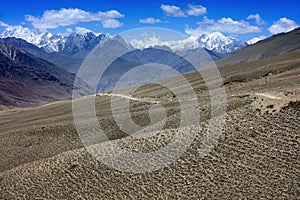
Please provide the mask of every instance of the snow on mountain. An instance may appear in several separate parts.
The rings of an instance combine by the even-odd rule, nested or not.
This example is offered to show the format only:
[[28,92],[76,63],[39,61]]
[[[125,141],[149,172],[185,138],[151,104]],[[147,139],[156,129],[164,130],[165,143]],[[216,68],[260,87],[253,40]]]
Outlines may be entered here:
[[[107,40],[110,36],[103,34],[96,34],[92,32],[88,32],[72,33],[68,36],[53,34],[48,32],[40,33],[38,31],[20,26],[9,26],[0,36],[0,38],[14,37],[23,39],[41,48],[44,48],[48,52],[60,52],[66,55],[83,57],[99,43]],[[131,46],[137,49],[143,49],[151,47],[164,46],[168,47],[175,52],[184,51],[200,48],[205,48],[211,51],[220,57],[226,56],[243,47],[254,43],[263,38],[254,38],[247,43],[230,36],[225,36],[219,32],[212,32],[214,33],[205,34],[199,37],[199,38],[192,36],[182,40],[161,41],[158,37],[146,37],[141,40],[134,39],[129,42]]]
[[42,33],[41,35],[40,33],[41,39],[38,44],[35,44],[39,47],[40,47],[44,48],[47,52],[59,52],[60,50],[60,46],[64,44],[65,40],[65,38],[61,35],[53,35],[50,33]]
[[213,33],[205,34],[199,37],[198,42],[202,48],[205,48],[221,56],[225,56],[234,52],[239,49],[244,47],[248,44],[235,38],[230,36],[224,36],[222,33],[218,32],[211,32]]
[[105,40],[110,36],[103,34],[97,34],[90,32],[73,33],[68,36],[65,36],[57,34],[52,34],[48,32],[39,33],[38,31],[29,29],[30,28],[25,28],[21,26],[9,26],[0,36],[0,38],[14,37],[23,39],[28,42],[42,48],[48,52],[62,52],[66,54],[71,56],[75,56],[80,51],[81,56],[84,56],[91,50],[100,42]]
[[21,26],[10,26],[6,28],[6,29],[0,36],[0,38],[3,38],[12,37],[24,39],[24,40],[41,48],[43,48],[48,52],[55,52],[59,51],[59,43],[63,43],[64,37],[60,35],[54,35],[48,32],[43,33],[39,33],[35,30],[32,30],[28,28],[25,28]]
[[146,37],[142,40],[138,40],[134,39],[130,41],[130,43],[134,48],[139,49],[145,49],[151,47],[163,46],[167,46],[168,47],[174,51],[179,51],[191,49],[195,49],[199,47],[199,45],[197,41],[197,38],[191,36],[191,37],[181,40],[162,41],[158,38],[154,37]]
[[99,44],[104,42],[105,41],[109,38],[109,36],[104,34],[95,35],[95,34],[91,32],[87,32],[83,34],[75,33],[73,33],[67,37],[64,38],[64,42],[61,45],[59,50],[62,54],[67,55],[72,57],[83,58],[93,49]]
[[0,35],[1,38],[14,37],[23,39],[30,43],[37,45],[40,42],[41,38],[37,31],[29,29],[30,28],[24,28],[21,26],[8,26],[4,32]]
[[199,47],[207,49],[222,57],[232,53],[237,50],[243,47],[247,46],[247,43],[241,41],[233,37],[228,36],[224,36],[221,32],[214,32],[213,33],[205,34],[198,38],[193,36],[191,36],[183,40],[161,41],[155,37],[146,37],[142,40],[137,40],[135,39],[130,41],[130,43],[134,48],[141,49],[158,46],[166,46],[170,48],[174,51],[184,51],[199,48]]
[[266,39],[266,37],[265,36],[261,36],[259,37],[255,37],[247,41],[248,44],[251,45],[256,43],[262,40]]

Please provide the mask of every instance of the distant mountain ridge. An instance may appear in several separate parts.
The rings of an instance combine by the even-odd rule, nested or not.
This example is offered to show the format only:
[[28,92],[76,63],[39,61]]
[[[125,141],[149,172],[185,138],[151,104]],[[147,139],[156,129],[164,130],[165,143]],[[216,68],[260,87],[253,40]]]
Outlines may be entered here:
[[109,36],[104,34],[99,34],[97,37],[94,33],[90,32],[88,32],[84,34],[73,33],[64,39],[65,40],[61,47],[60,49],[59,47],[59,52],[64,55],[70,56],[76,58],[85,58],[88,54],[92,50],[99,44],[102,43],[108,39],[109,39]]
[[253,61],[269,57],[274,56],[295,52],[300,52],[300,28],[297,28],[292,31],[285,33],[281,33],[260,41],[254,44],[241,49],[232,54],[217,61],[216,60],[217,65],[221,66],[223,65],[239,63]]
[[[113,52],[118,52],[123,48],[124,52],[128,52],[115,60],[107,69],[103,74],[96,90],[101,91],[113,89],[116,83],[123,74],[137,66],[144,65],[148,63],[160,63],[171,67],[181,73],[185,73],[195,69],[183,58],[190,56],[203,64],[212,61],[208,59],[205,60],[207,53],[212,58],[217,59],[219,55],[214,53],[213,50],[229,51],[231,47],[237,48],[233,43],[243,45],[237,40],[215,33],[211,37],[205,36],[196,40],[198,45],[204,43],[208,47],[204,49],[195,47],[191,48],[194,44],[192,38],[182,41],[170,42],[169,45],[164,44],[160,46],[156,42],[152,48],[151,45],[146,48],[141,48],[145,44],[139,43],[139,48],[133,48],[133,44],[127,44],[121,36],[109,37],[102,35],[97,36],[93,33],[79,34],[73,33],[65,42],[65,51],[48,53],[44,47],[39,47],[20,38],[9,37],[0,39],[0,105],[21,107],[26,106],[38,105],[42,103],[71,98],[72,89],[79,90],[81,95],[89,94],[90,88],[84,82],[80,82],[80,87],[73,88],[73,84],[75,79],[75,75],[66,71],[67,70],[76,72],[87,54],[96,46],[99,50],[97,56],[100,58],[105,58]],[[278,55],[294,52],[300,52],[300,27],[293,31],[276,35],[240,49],[228,56],[216,61],[218,66],[252,61]],[[141,76],[141,78],[129,83],[129,85],[143,83],[148,80]],[[163,79],[166,71],[159,71],[159,78]],[[91,70],[87,74],[88,77],[95,72]],[[224,41],[224,46],[218,44],[220,38],[223,43]],[[155,77],[148,77],[150,81],[155,80]],[[181,47],[181,43],[186,44]],[[208,50],[209,47],[212,51]]]
[[25,28],[19,25],[19,26],[8,26],[0,36],[1,38],[5,38],[12,37],[23,39],[29,43],[36,45],[38,47],[43,48],[48,52],[58,52],[59,50],[59,44],[64,42],[64,37],[60,35],[54,35],[50,33],[47,32],[43,33],[39,33],[35,30],[32,30],[28,28]]
[[[160,46],[150,47],[143,49],[135,49],[129,44],[125,42],[123,38],[117,35],[98,46],[93,50],[93,54],[85,60],[83,67],[84,71],[84,80],[88,80],[95,75],[94,74],[97,69],[104,69],[103,73],[100,80],[97,85],[96,91],[103,91],[110,90],[116,87],[125,87],[160,80],[173,76],[186,73],[194,70],[199,67],[212,61],[212,57],[216,57],[213,53],[208,50],[200,48],[183,51],[176,53],[170,48],[166,46]],[[102,63],[107,63],[108,66],[102,64],[101,59],[107,60]],[[130,72],[127,77],[122,77],[128,72]],[[95,62],[95,59],[100,61],[100,63]],[[139,67],[145,67],[142,71]],[[136,66],[138,70],[133,70]],[[109,60],[112,56],[113,60]],[[166,66],[166,67],[159,66],[161,65]]]
[[[10,37],[0,38],[0,42],[7,43],[15,45],[19,48],[24,50],[37,57],[41,58],[50,62],[65,69],[70,72],[76,73],[86,56],[98,45],[107,41],[113,37],[106,36],[108,35],[101,34],[97,36],[93,33],[89,32],[84,34],[73,33],[67,37],[64,38],[64,43],[59,47],[60,51],[58,52],[50,52],[46,50],[44,46],[39,47],[20,38]],[[198,48],[203,48],[198,44],[197,40],[192,40],[189,38],[183,41],[172,41],[165,45],[164,43],[160,46],[159,42],[158,44],[150,45],[149,47],[161,48],[163,46],[169,47],[176,53],[180,55],[185,55],[189,52],[196,52]],[[224,56],[219,53],[216,53],[207,49],[207,53],[210,54],[211,58],[214,60]],[[37,32],[30,34],[28,32],[29,28],[22,31],[27,33],[24,35],[33,35]],[[4,31],[5,34],[2,34],[2,36],[8,36],[8,33],[13,33]],[[132,51],[136,46],[129,44]],[[196,46],[192,46],[195,41],[197,44]],[[23,29],[18,29],[17,34]],[[120,35],[120,40],[124,40]],[[226,43],[230,45],[230,41]],[[140,49],[144,48],[136,48],[136,50]],[[160,55],[156,55],[156,57]]]
[[[49,53],[58,52],[65,55],[77,58],[83,58],[98,44],[105,41],[110,38],[108,34],[96,34],[92,32],[80,33],[72,33],[68,36],[57,35],[46,32],[42,33],[38,33],[36,30],[32,30],[21,26],[9,26],[0,36],[0,38],[6,38],[11,37],[20,38],[43,49]],[[192,36],[183,40],[162,42],[158,41],[154,38],[147,38],[147,41],[132,40],[130,43],[134,48],[141,49],[158,46],[167,46],[175,52],[180,51],[186,51],[198,48],[205,48],[219,57],[224,57],[248,45],[248,42],[243,42],[233,37],[225,36],[219,32],[213,32],[211,33],[202,35],[198,38]]]
[[239,40],[233,37],[226,36],[219,32],[213,32],[208,34],[204,34],[198,38],[193,36],[182,40],[172,41],[160,41],[158,38],[152,37],[145,38],[144,40],[134,40],[130,41],[132,46],[138,49],[143,49],[151,47],[162,46],[166,46],[170,48],[175,52],[186,51],[199,48],[204,48],[212,52],[219,57],[223,57],[228,55],[248,45],[248,43]]
[[64,55],[80,58],[84,58],[96,45],[104,41],[110,37],[104,34],[95,34],[91,32],[87,32],[82,34],[76,33],[72,33],[68,36],[65,36],[57,34],[53,34],[46,32],[39,33],[35,30],[31,30],[31,29],[20,26],[8,26],[0,36],[0,38],[9,38],[13,37],[22,39],[40,48],[42,48],[49,53],[58,52]]

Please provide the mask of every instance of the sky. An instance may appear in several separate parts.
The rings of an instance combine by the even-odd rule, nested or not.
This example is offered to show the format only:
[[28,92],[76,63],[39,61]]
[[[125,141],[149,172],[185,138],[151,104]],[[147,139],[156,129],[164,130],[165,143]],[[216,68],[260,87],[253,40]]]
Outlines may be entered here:
[[19,25],[41,31],[48,31],[52,33],[59,33],[64,34],[74,32],[82,32],[90,30],[96,33],[108,33],[112,35],[135,28],[152,27],[160,27],[175,30],[188,35],[197,36],[216,31],[222,32],[223,34],[233,36],[245,41],[255,37],[259,37],[263,36],[268,37],[275,34],[292,30],[300,25],[300,0],[244,0],[240,1],[234,0],[189,0],[184,1],[176,0],[149,0],[143,1],[139,0],[111,0],[107,1],[99,0],[58,0],[42,1],[30,0],[22,1],[10,0],[8,1],[0,0],[1,5],[0,10],[0,33],[8,26],[14,26]]

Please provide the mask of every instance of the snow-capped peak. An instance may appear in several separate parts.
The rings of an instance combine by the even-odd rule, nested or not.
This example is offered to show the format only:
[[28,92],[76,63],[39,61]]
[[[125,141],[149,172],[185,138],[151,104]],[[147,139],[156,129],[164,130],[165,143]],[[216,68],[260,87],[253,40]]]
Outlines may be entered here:
[[[65,36],[56,34],[52,34],[48,32],[40,33],[36,30],[34,30],[20,26],[9,26],[0,36],[0,38],[14,37],[23,39],[41,48],[44,48],[48,52],[63,52],[69,55],[73,55],[73,49],[80,49],[84,51],[93,47],[100,42],[102,42],[108,39],[110,35],[96,34],[84,28],[77,27],[76,32],[72,32],[69,36]],[[227,55],[249,44],[230,36],[226,36],[219,32],[213,32],[211,33],[205,34],[199,37],[191,36],[185,39],[177,40],[161,41],[160,38],[153,36],[148,36],[143,39],[134,39],[129,42],[131,46],[137,49],[143,49],[151,47],[165,46],[173,50],[174,52],[185,51],[198,48],[205,48],[213,52],[220,57]],[[258,41],[258,39],[252,41],[248,41],[248,43]]]
[[219,32],[213,32],[208,34],[204,34],[199,38],[199,42],[206,44],[205,47],[210,49],[210,50],[220,45],[220,43],[228,45],[229,44],[235,41],[237,41],[237,39],[229,36],[226,36]]
[[25,28],[19,25],[17,26],[8,26],[6,29],[0,36],[2,38],[12,37],[19,38],[23,39],[31,43],[36,44],[38,43],[37,39],[39,36],[38,32],[36,30],[32,30],[28,28]]
[[180,51],[188,49],[194,49],[199,47],[199,45],[197,42],[197,38],[193,37],[190,37],[182,40],[178,40],[162,41],[159,38],[155,37],[146,37],[142,40],[140,40],[134,39],[129,42],[134,48],[139,49],[143,49],[151,47],[163,46],[167,46],[168,47],[174,51]]
[[[0,38],[4,38],[11,37],[20,38],[45,50],[48,52],[57,52],[64,51],[65,46],[68,45],[68,48],[72,48],[72,46],[77,46],[81,49],[86,47],[83,46],[89,44],[92,46],[95,45],[98,41],[105,40],[108,36],[101,34],[96,34],[87,29],[79,27],[76,27],[76,32],[72,32],[69,36],[65,36],[57,34],[52,34],[48,32],[43,32],[41,33],[36,30],[23,27],[19,25],[20,26],[11,26],[7,27],[5,31],[0,35]],[[73,49],[69,49],[70,52]]]
[[247,45],[246,43],[239,40],[235,38],[230,36],[226,36],[219,32],[211,32],[213,33],[203,34],[203,35],[199,37],[198,42],[202,48],[205,48],[219,55],[223,55],[222,56],[232,53],[237,50]]
[[63,37],[59,35],[54,35],[48,32],[40,33],[37,30],[31,29],[18,25],[18,26],[8,26],[0,36],[2,38],[13,37],[22,39],[26,41],[39,47],[43,47],[47,51],[51,52],[58,51],[58,47],[57,43],[61,41]]
[[178,40],[162,41],[156,37],[146,37],[142,40],[138,40],[134,39],[129,42],[134,48],[141,49],[158,46],[166,46],[170,48],[174,51],[182,51],[199,48],[199,47],[208,49],[209,50],[220,56],[224,56],[229,54],[247,45],[246,43],[239,40],[233,37],[226,36],[219,32],[214,32],[202,35],[199,38],[192,36],[182,40]]
[[258,36],[260,37],[255,37],[247,41],[248,44],[251,45],[256,43],[262,40],[266,39],[266,37],[264,36]]

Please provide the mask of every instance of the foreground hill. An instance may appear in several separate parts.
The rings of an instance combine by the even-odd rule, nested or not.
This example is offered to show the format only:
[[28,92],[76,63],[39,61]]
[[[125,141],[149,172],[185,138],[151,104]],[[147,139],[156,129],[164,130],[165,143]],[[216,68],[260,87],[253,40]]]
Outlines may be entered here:
[[[196,91],[200,104],[196,109],[201,115],[201,126],[189,127],[197,130],[196,139],[188,150],[179,160],[165,168],[151,173],[141,174],[135,174],[120,172],[110,168],[96,161],[83,147],[74,127],[70,101],[58,102],[31,109],[19,109],[0,112],[0,183],[0,199],[15,199],[19,198],[32,199],[133,199],[151,199],[155,198],[174,199],[237,199],[243,197],[253,199],[272,199],[276,198],[291,199],[297,199],[300,193],[299,188],[300,165],[299,160],[299,142],[300,116],[299,110],[300,94],[300,53],[292,53],[241,64],[222,67],[220,69],[227,92],[227,102],[226,124],[217,144],[209,155],[203,158],[199,157],[199,148],[207,130],[210,106],[209,95],[203,80],[194,72],[185,75]],[[116,144],[128,149],[148,151],[168,141],[176,130],[176,117],[179,112],[176,97],[172,96],[167,90],[154,84],[146,84],[134,95],[135,99],[131,101],[132,120],[139,124],[144,124],[148,122],[148,110],[153,101],[158,101],[162,103],[170,115],[170,123],[156,135],[147,140],[135,140],[123,134],[116,125],[111,114],[111,95],[107,93],[97,94],[96,99],[96,106],[98,119],[109,137],[115,140]],[[176,77],[165,81],[176,87],[181,84]],[[125,101],[122,96],[115,96],[114,101]],[[99,148],[105,150],[105,143],[99,143]],[[186,101],[192,100],[190,94],[186,94]]]
[[[23,107],[34,106],[49,102],[66,99],[70,99],[72,92],[75,75],[68,72],[53,64],[32,55],[23,50],[20,49],[13,45],[5,43],[0,43],[0,92],[1,96],[0,101],[0,105],[6,107]],[[82,88],[76,88],[81,91],[84,95],[88,87],[82,83]]]
[[218,66],[223,66],[223,65],[236,63],[252,61],[269,57],[289,53],[296,52],[300,52],[300,27],[290,32],[278,34],[261,41],[252,45],[245,47],[226,57],[217,61]]

